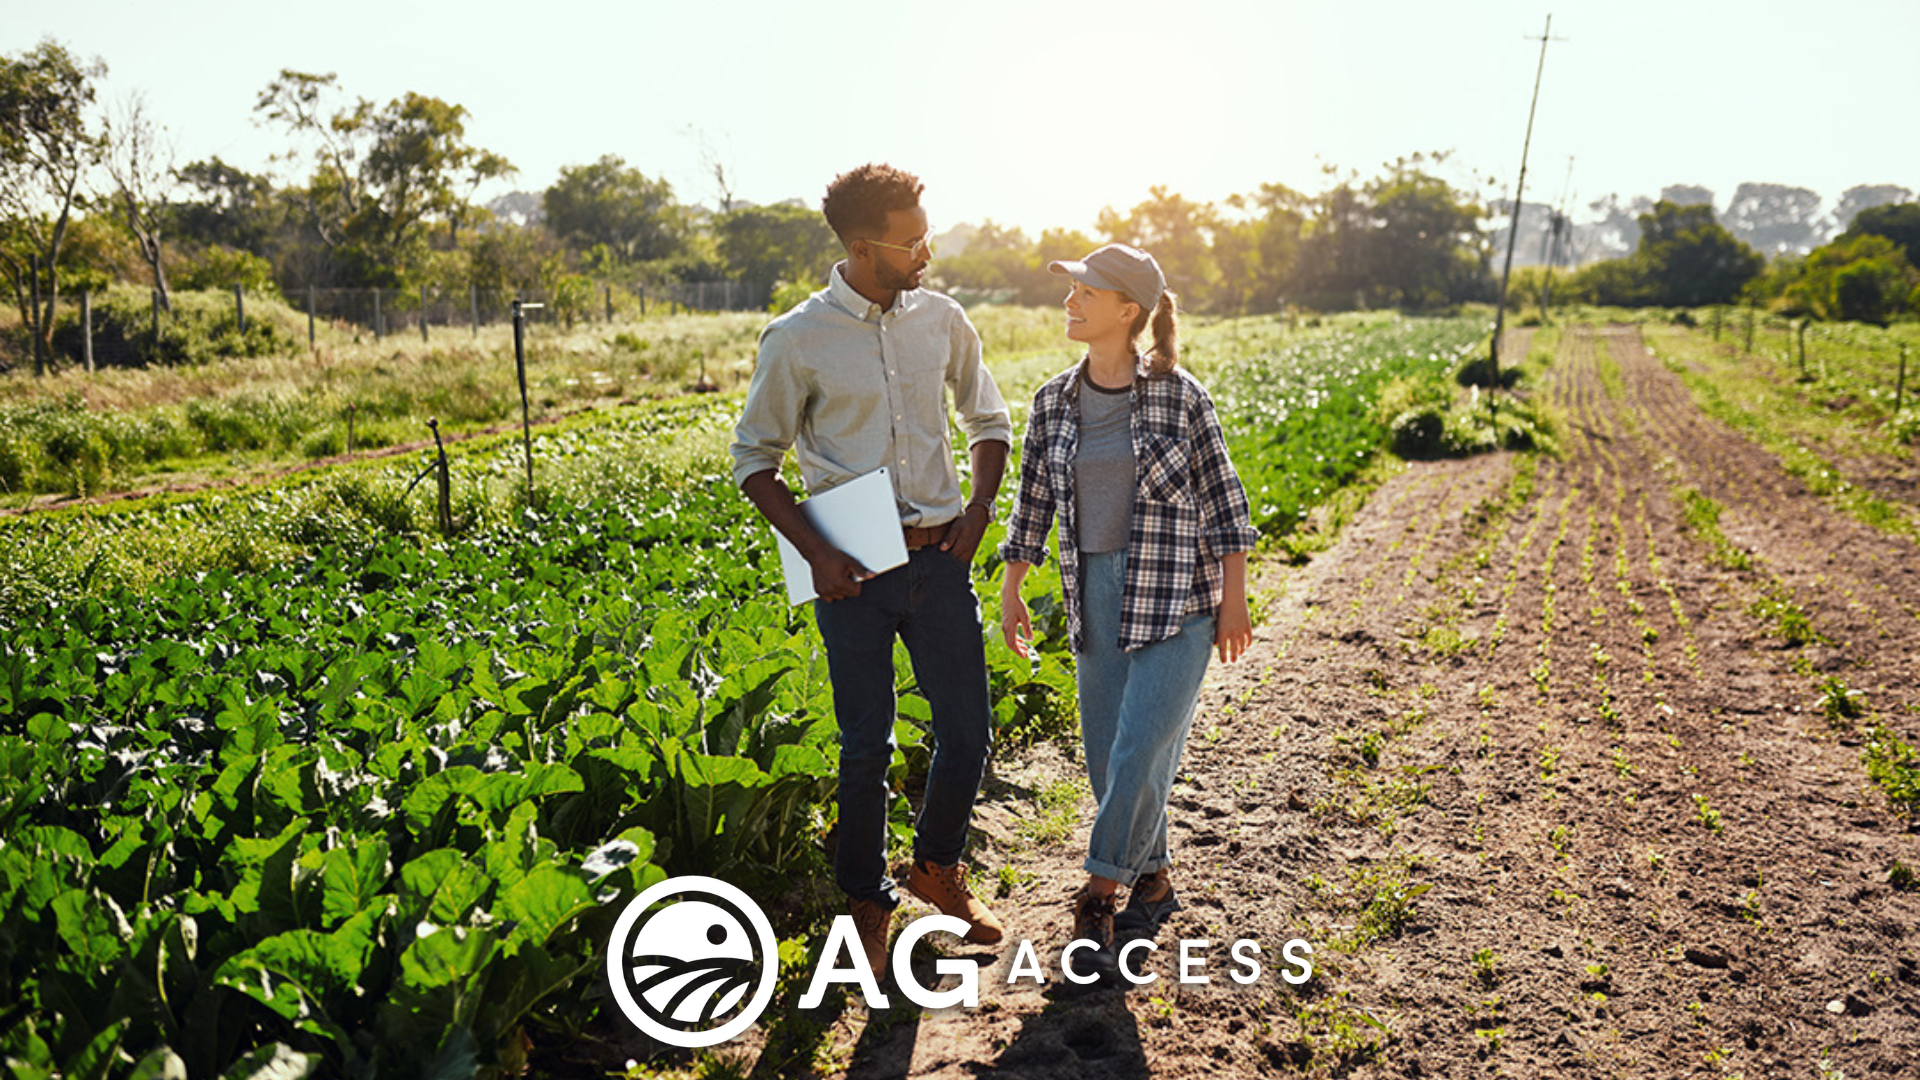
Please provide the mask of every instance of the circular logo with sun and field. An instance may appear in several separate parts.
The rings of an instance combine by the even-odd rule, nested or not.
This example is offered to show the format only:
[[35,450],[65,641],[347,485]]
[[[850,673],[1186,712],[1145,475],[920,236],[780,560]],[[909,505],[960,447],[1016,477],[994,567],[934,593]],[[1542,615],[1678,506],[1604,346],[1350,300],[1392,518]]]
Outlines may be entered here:
[[758,1018],[772,998],[777,974],[777,946],[768,918],[747,894],[726,882],[702,876],[669,878],[643,891],[624,908],[612,931],[608,953],[608,973],[613,993],[624,1014],[645,1033],[669,1045],[685,1048],[708,1047],[739,1035]]

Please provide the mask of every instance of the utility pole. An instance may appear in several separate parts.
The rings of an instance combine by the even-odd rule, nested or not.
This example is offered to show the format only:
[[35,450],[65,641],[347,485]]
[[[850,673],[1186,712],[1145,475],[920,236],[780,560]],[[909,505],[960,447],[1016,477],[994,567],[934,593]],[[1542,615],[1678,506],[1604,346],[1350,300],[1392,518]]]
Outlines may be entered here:
[[1543,323],[1547,321],[1547,311],[1551,302],[1551,289],[1554,271],[1560,263],[1564,254],[1563,247],[1571,247],[1571,223],[1566,214],[1567,205],[1570,197],[1574,157],[1570,154],[1566,179],[1558,210],[1552,215],[1550,226],[1551,253],[1545,260],[1545,275],[1542,292],[1541,313]]
[[1544,32],[1539,39],[1541,46],[1522,155],[1510,216],[1509,243],[1496,304],[1496,320],[1490,352],[1494,387],[1499,386],[1499,344],[1504,325],[1504,312],[1506,295],[1518,232],[1526,171],[1526,167],[1548,40],[1553,40],[1550,35],[1551,15],[1547,14]]

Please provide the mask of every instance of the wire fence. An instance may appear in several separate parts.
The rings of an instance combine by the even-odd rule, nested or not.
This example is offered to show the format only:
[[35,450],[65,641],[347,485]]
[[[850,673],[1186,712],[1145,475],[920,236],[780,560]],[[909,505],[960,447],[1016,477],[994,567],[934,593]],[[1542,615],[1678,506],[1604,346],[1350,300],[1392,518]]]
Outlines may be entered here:
[[510,322],[514,300],[540,305],[527,313],[531,322],[570,325],[614,321],[664,313],[766,310],[771,298],[771,284],[755,282],[717,281],[709,282],[679,282],[630,288],[609,283],[584,283],[572,287],[508,290],[482,289],[354,289],[313,287],[287,297],[289,304],[309,316],[310,340],[319,322],[356,327],[372,333],[377,338],[397,334],[419,334],[427,338],[435,328],[476,332],[482,327]]
[[[308,348],[319,346],[321,331],[370,335],[375,340],[397,335],[478,334],[482,328],[510,323],[515,300],[524,301],[530,324],[565,326],[622,321],[662,314],[767,310],[772,295],[771,283],[730,281],[682,282],[628,286],[577,279],[560,287],[511,290],[477,288],[327,288],[312,286],[286,294],[279,322],[285,324],[285,308],[304,318]],[[246,337],[250,324],[259,321],[265,304],[238,285],[223,293],[176,294],[166,306],[157,292],[128,312],[123,295],[118,319],[96,311],[96,297],[87,291],[72,299],[54,334],[55,353],[94,371],[97,366],[129,366],[178,360],[171,339],[188,306]]]

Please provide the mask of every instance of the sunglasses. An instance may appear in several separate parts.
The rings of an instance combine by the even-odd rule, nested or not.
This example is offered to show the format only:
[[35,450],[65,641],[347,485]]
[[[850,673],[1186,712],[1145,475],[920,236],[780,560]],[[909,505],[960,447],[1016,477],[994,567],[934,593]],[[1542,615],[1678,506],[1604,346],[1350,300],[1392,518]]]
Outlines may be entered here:
[[870,239],[865,242],[875,246],[901,251],[908,253],[910,258],[931,257],[933,253],[932,235],[931,231],[910,245],[905,245]]

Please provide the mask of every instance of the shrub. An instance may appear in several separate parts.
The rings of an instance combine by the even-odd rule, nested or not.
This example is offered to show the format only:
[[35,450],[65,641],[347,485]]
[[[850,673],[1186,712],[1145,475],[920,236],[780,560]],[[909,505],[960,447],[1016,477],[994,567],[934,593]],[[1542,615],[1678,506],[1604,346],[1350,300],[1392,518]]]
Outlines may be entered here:
[[205,250],[183,271],[174,275],[174,284],[181,290],[210,290],[227,291],[236,285],[240,285],[248,296],[279,298],[281,294],[273,277],[272,263],[267,259],[252,253],[216,245]]
[[1395,453],[1404,458],[1415,459],[1436,457],[1440,454],[1446,422],[1441,410],[1431,405],[1405,411],[1394,418],[1390,425],[1390,446]]
[[[93,313],[93,352],[97,366],[137,367],[158,364],[198,364],[225,357],[249,357],[291,353],[300,348],[303,320],[271,295],[247,296],[245,331],[238,326],[231,292],[175,291],[170,297],[170,310],[161,313],[156,334],[151,295],[146,290],[130,286],[114,286],[95,302]],[[77,310],[69,309],[67,316],[54,330],[54,348],[70,362],[82,362],[85,345]]]
[[808,284],[800,282],[790,282],[781,284],[774,290],[768,310],[776,315],[785,313],[807,299],[814,290]]
[[[1480,355],[1462,364],[1457,373],[1456,381],[1463,386],[1493,387],[1496,383],[1493,358],[1489,355]],[[1501,388],[1511,388],[1518,382],[1520,375],[1517,364],[1502,363],[1499,368],[1497,383]]]

